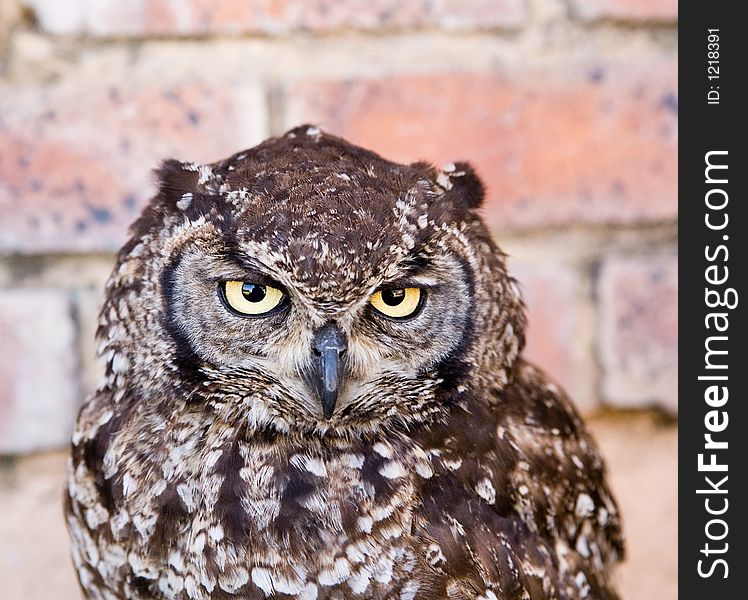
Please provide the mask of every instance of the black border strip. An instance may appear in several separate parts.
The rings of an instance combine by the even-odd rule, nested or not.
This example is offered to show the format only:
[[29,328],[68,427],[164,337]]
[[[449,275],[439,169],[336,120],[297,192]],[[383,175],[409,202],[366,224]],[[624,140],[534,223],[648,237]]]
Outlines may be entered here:
[[[745,285],[748,256],[746,245],[748,223],[743,208],[748,199],[745,183],[748,171],[744,137],[747,129],[745,88],[748,26],[737,14],[743,3],[730,0],[680,2],[679,65],[679,415],[679,597],[685,599],[747,599],[748,586],[743,579],[748,558],[745,515],[748,510],[746,476],[748,428],[745,359],[742,351],[746,329],[744,305],[748,303],[748,290]],[[709,49],[708,29],[719,29],[719,63],[719,78],[709,79]],[[707,289],[715,291],[709,299],[725,298],[732,287],[739,298],[736,308],[707,307]],[[706,339],[715,335],[727,337],[710,342],[712,349],[727,350],[726,354],[712,355],[710,363],[726,365],[722,370],[705,365]],[[711,163],[728,164],[728,169],[710,171],[712,180],[725,178],[727,182],[707,182],[705,156],[710,151],[727,152],[710,156]],[[726,313],[729,327],[725,332],[716,331],[716,317],[707,323],[707,315],[717,312]],[[705,434],[711,434],[713,440],[730,444],[726,449],[705,449]],[[728,471],[699,471],[699,454],[703,463],[727,465]],[[710,230],[704,220],[709,213],[712,224],[722,224],[726,213],[730,219],[724,229]],[[728,200],[722,209],[710,210],[706,198],[715,206],[718,199]],[[712,392],[713,406],[704,399],[710,385],[721,386]],[[727,272],[729,278],[722,284],[711,283],[706,279],[721,280]],[[705,380],[698,377],[727,376],[727,380]],[[723,403],[724,387],[729,391],[729,399]]]

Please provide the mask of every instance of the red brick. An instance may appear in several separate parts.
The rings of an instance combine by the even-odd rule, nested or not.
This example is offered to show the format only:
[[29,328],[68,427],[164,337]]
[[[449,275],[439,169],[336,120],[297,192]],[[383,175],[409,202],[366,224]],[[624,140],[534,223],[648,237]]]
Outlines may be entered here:
[[123,2],[119,0],[102,0],[95,3],[84,3],[77,7],[61,9],[59,0],[26,0],[34,7],[43,30],[59,34],[86,33],[103,36],[122,35],[182,35],[254,33],[273,34],[291,31],[325,32],[343,29],[369,30],[436,27],[454,30],[487,29],[518,26],[526,19],[525,0],[419,0],[408,2],[396,0],[153,0],[147,2]]
[[534,72],[405,76],[369,80],[300,82],[288,88],[287,124],[311,121],[399,162],[423,159],[443,163],[458,159],[472,161],[488,184],[486,216],[492,228],[531,228],[582,223],[626,224],[674,219],[677,211],[677,130],[676,61],[671,57],[649,55],[637,61],[565,65]]
[[56,86],[40,87],[0,86],[0,251],[19,252],[112,250],[122,245],[126,228],[153,191],[152,171],[163,159],[172,156],[185,160],[215,160],[235,151],[247,143],[247,135],[241,126],[243,111],[258,111],[260,107],[243,105],[244,96],[228,83],[224,86],[198,82],[150,83],[105,83],[85,80]]
[[678,0],[572,0],[576,13],[585,20],[592,21],[606,19],[629,22],[655,22],[664,23],[677,21],[678,15]]
[[591,342],[584,304],[587,291],[583,278],[576,270],[568,266],[557,264],[534,265],[526,264],[515,265],[510,260],[510,266],[513,276],[519,281],[527,307],[528,324],[525,356],[548,374],[552,379],[563,387],[581,411],[589,413],[596,407],[594,371],[590,353]]
[[50,288],[39,288],[27,290],[0,290],[0,454],[30,451],[44,448],[65,446],[68,441],[74,416],[79,402],[76,375],[75,336],[69,300],[63,292]]
[[660,405],[673,412],[677,412],[677,323],[678,317],[677,294],[677,260],[675,256],[658,257],[618,258],[608,259],[600,271],[599,290],[600,314],[599,340],[600,356],[604,371],[603,388],[605,400],[611,404],[628,407],[641,407],[649,405]]

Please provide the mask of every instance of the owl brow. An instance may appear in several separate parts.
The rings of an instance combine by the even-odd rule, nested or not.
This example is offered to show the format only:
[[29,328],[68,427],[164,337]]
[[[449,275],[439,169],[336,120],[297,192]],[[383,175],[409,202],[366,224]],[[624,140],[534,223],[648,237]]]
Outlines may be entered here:
[[386,290],[388,289],[393,290],[409,288],[417,288],[429,290],[436,287],[432,284],[421,281],[412,277],[398,277],[398,278],[384,282],[376,288],[376,291]]
[[220,259],[227,262],[226,269],[214,279],[218,281],[224,281],[229,278],[231,279],[255,283],[261,285],[272,285],[281,289],[285,288],[272,276],[268,273],[269,269],[257,261],[244,257],[240,257],[237,253],[231,252],[224,252],[219,255]]
[[410,259],[403,264],[404,272],[397,277],[383,282],[376,290],[389,289],[400,289],[410,287],[419,287],[423,289],[429,289],[435,287],[418,279],[429,271],[432,266],[431,260],[427,257],[419,255]]

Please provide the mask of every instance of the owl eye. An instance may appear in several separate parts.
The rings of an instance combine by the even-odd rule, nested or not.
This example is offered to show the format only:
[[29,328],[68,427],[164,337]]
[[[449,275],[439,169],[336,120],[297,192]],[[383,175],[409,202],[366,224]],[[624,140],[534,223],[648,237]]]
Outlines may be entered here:
[[223,293],[226,303],[235,311],[241,314],[256,316],[264,315],[281,305],[286,296],[281,290],[272,286],[240,281],[228,281],[223,284]]
[[398,289],[385,289],[375,292],[370,298],[371,305],[378,311],[386,316],[393,318],[400,319],[406,318],[414,315],[421,306],[423,294],[421,288],[410,287]]

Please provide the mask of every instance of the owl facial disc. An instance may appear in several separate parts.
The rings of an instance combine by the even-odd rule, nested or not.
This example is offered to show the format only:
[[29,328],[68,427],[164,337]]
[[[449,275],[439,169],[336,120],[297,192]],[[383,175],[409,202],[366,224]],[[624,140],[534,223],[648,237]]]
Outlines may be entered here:
[[343,375],[343,366],[341,358],[347,348],[347,343],[345,335],[336,324],[331,322],[323,326],[315,332],[312,343],[313,361],[313,369],[310,375],[308,382],[317,393],[321,403],[324,417],[329,420],[334,412]]

